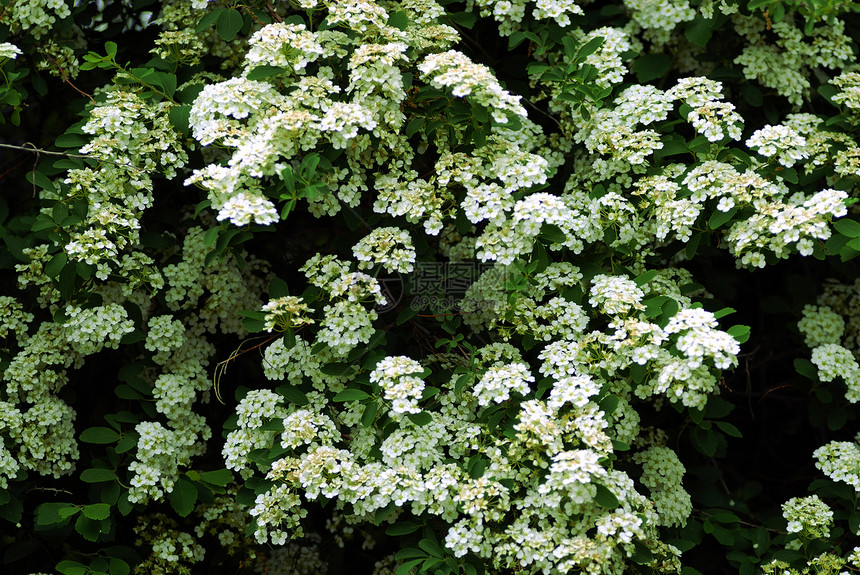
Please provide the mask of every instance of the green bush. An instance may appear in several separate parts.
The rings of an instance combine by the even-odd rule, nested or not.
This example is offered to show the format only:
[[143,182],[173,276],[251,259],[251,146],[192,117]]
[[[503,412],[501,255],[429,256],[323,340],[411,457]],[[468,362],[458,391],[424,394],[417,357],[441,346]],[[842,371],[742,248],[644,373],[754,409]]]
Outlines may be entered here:
[[857,279],[860,88],[857,4],[718,0],[626,0],[616,3],[563,0],[441,0],[140,1],[0,0],[1,255],[0,337],[0,507],[3,572],[29,574],[333,573],[414,574],[719,573],[840,574],[860,571],[860,434],[852,436],[860,393],[860,283]]

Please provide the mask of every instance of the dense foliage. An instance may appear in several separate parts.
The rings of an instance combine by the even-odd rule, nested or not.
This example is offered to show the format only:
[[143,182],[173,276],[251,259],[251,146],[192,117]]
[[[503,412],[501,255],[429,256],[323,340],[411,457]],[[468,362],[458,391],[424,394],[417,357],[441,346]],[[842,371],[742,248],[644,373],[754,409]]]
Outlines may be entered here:
[[344,573],[407,574],[723,573],[836,574],[860,572],[860,434],[855,434],[860,396],[860,223],[853,218],[860,179],[860,79],[857,4],[827,0],[468,0],[248,0],[0,0],[0,286],[0,536],[3,572],[18,574]]

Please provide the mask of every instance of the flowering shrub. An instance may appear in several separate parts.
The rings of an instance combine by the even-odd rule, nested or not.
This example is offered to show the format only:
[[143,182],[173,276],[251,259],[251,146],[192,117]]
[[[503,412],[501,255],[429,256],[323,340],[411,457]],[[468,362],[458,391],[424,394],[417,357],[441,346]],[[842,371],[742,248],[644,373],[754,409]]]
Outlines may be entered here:
[[844,573],[860,571],[860,434],[854,434],[860,396],[860,229],[854,205],[860,183],[858,21],[855,3],[754,0],[495,1],[363,0],[98,2],[0,0],[0,147],[7,151],[0,173],[0,267],[6,272],[0,302],[0,514],[5,571],[26,574],[341,573],[397,574]]

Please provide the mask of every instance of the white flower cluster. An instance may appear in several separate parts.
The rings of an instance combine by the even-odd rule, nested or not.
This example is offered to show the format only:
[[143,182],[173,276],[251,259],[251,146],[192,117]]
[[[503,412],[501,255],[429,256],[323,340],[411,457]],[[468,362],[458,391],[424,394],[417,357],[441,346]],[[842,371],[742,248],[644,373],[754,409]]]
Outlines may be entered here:
[[854,72],[845,72],[834,78],[829,82],[839,88],[839,92],[832,97],[833,101],[843,105],[852,110],[860,109],[860,73]]
[[117,348],[123,336],[134,331],[135,327],[124,308],[117,304],[111,304],[85,309],[70,304],[65,307],[65,314],[68,319],[64,326],[68,343],[76,352],[83,356],[93,354],[106,347],[113,349]]
[[0,21],[9,26],[13,34],[23,31],[27,31],[34,37],[38,39],[45,35],[57,21],[68,17],[71,13],[70,6],[63,0],[29,0],[24,2],[13,2],[6,6],[0,14]]
[[[734,59],[734,63],[742,66],[744,76],[750,80],[756,80],[764,86],[775,90],[792,104],[799,107],[810,88],[810,68],[820,67],[839,69],[852,61],[851,39],[845,32],[845,21],[835,18],[825,26],[816,26],[810,36],[806,36],[793,20],[786,19],[776,22],[766,30],[764,22],[756,16],[742,16],[735,13],[733,20],[736,31],[744,37],[745,46],[741,54]],[[777,40],[771,42],[773,35]]]
[[525,117],[527,112],[520,102],[520,96],[513,96],[501,87],[495,77],[487,67],[473,62],[465,55],[455,50],[445,52],[428,56],[417,67],[424,77],[436,88],[451,88],[453,96],[460,97],[471,96],[476,103],[487,108],[494,120],[499,123],[505,123],[509,114]]
[[238,471],[244,478],[250,477],[254,472],[249,467],[251,462],[247,455],[255,449],[271,446],[273,440],[272,433],[260,429],[267,419],[283,419],[287,414],[283,404],[283,397],[269,390],[252,390],[241,400],[236,410],[238,417],[237,428],[229,433],[222,452],[227,468]]
[[169,315],[163,315],[161,316],[151,316],[148,322],[148,328],[146,338],[144,345],[147,350],[156,353],[153,358],[156,363],[162,364],[166,362],[170,352],[182,346],[185,341],[185,335],[186,329],[182,322]]
[[660,446],[653,446],[646,450],[637,453],[633,456],[633,460],[642,466],[643,472],[640,482],[651,490],[651,497],[660,518],[659,523],[666,526],[684,526],[692,510],[691,496],[683,489],[682,480],[685,469],[675,452],[668,448]]
[[776,156],[780,164],[785,167],[792,167],[796,161],[807,158],[805,150],[807,143],[803,137],[790,127],[782,125],[773,126],[767,125],[758,130],[746,141],[746,145],[751,148],[757,148],[758,153],[766,157]]
[[422,411],[418,405],[425,387],[424,381],[414,374],[421,374],[424,370],[420,363],[405,356],[391,356],[383,359],[377,363],[375,368],[370,374],[370,382],[382,386],[385,400],[391,403],[391,413],[396,414],[418,413]]
[[352,251],[360,269],[371,269],[376,265],[380,265],[388,272],[408,273],[412,271],[416,255],[410,235],[406,230],[393,227],[380,227],[374,229],[354,246]]
[[285,68],[290,68],[297,73],[301,73],[308,64],[323,55],[323,49],[316,39],[313,33],[309,32],[304,25],[279,22],[265,26],[253,34],[249,40],[249,49],[245,57],[246,69],[251,70],[256,66],[261,64]]
[[816,460],[816,467],[833,480],[843,482],[852,486],[856,491],[860,491],[860,446],[855,442],[833,441],[815,450],[813,454]]
[[147,548],[151,551],[148,556],[138,564],[137,568],[146,572],[155,574],[178,573],[190,573],[190,566],[203,560],[205,553],[204,548],[192,534],[179,530],[175,522],[161,513],[142,515],[134,529],[136,537],[135,543],[140,549]]
[[783,516],[788,523],[787,529],[788,533],[799,533],[802,538],[826,538],[830,536],[830,528],[833,523],[833,510],[816,495],[805,497],[796,497],[792,498],[782,505]]
[[690,367],[698,367],[695,362],[710,358],[717,369],[728,369],[737,364],[737,355],[740,350],[737,340],[725,332],[715,330],[717,323],[713,313],[699,308],[680,310],[663,329],[668,334],[683,333],[677,338],[676,347],[688,357],[692,359]]
[[688,0],[625,0],[624,5],[632,11],[631,18],[643,28],[648,29],[654,28],[669,31],[673,30],[679,23],[692,20],[696,15],[696,10],[690,6]]
[[265,322],[265,329],[269,332],[275,331],[282,332],[288,329],[294,329],[316,323],[313,319],[308,316],[312,311],[308,305],[304,303],[301,297],[291,296],[284,296],[270,301],[262,306],[261,311],[266,313]]
[[23,344],[27,338],[27,333],[28,325],[34,318],[33,314],[24,311],[22,304],[13,297],[9,296],[0,296],[0,338],[6,339],[13,333],[19,345]]
[[818,376],[821,381],[828,382],[840,377],[844,381],[847,387],[845,396],[849,402],[854,403],[860,401],[860,366],[852,352],[839,344],[831,343],[826,343],[812,349],[811,361],[818,369]]
[[490,367],[482,376],[474,388],[473,392],[480,406],[487,406],[491,403],[502,403],[508,400],[514,392],[521,396],[527,396],[530,391],[529,385],[534,382],[534,376],[530,373],[527,365],[523,363],[515,363],[507,365]]
[[2,42],[0,45],[0,58],[16,59],[18,55],[22,53],[18,47],[13,44],[6,42]]
[[138,436],[136,459],[129,464],[128,470],[135,475],[131,479],[128,498],[133,503],[147,502],[151,499],[161,499],[164,495],[173,491],[178,474],[179,465],[189,459],[188,451],[192,450],[197,439],[197,434],[190,434],[182,430],[171,430],[156,422],[141,422],[134,427]]
[[806,304],[802,311],[803,318],[798,322],[797,326],[804,338],[805,344],[812,349],[824,344],[839,344],[845,332],[845,321],[842,316],[826,305],[818,306]]

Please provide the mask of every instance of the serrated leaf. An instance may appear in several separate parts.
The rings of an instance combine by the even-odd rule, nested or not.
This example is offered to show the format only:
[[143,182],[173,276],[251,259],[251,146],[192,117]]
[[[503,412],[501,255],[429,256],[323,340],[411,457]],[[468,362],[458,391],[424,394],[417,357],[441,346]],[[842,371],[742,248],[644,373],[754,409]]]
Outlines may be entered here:
[[116,442],[121,436],[114,430],[106,427],[91,427],[83,431],[80,436],[80,440],[87,443],[100,444],[111,444]]
[[74,512],[64,516],[60,514],[61,510],[72,509],[75,513],[80,509],[78,506],[68,503],[49,502],[51,503],[44,503],[38,506],[35,511],[35,518],[34,523],[36,528],[38,529],[60,524],[65,524],[67,520]]
[[176,483],[173,490],[168,497],[172,507],[181,517],[185,517],[189,515],[194,508],[198,498],[198,491],[196,486],[186,479],[180,478]]
[[97,503],[95,504],[85,505],[82,510],[84,516],[93,520],[103,520],[110,516],[110,505],[103,503]]
[[189,118],[190,118],[191,105],[184,104],[182,105],[172,107],[168,112],[168,118],[170,122],[180,133],[187,134],[190,130]]
[[456,24],[465,28],[470,29],[472,28],[477,20],[477,16],[471,12],[458,12],[454,13],[448,13],[447,16]]
[[79,533],[86,539],[93,542],[97,541],[102,530],[100,521],[89,519],[83,515],[79,515],[75,523],[75,530]]

